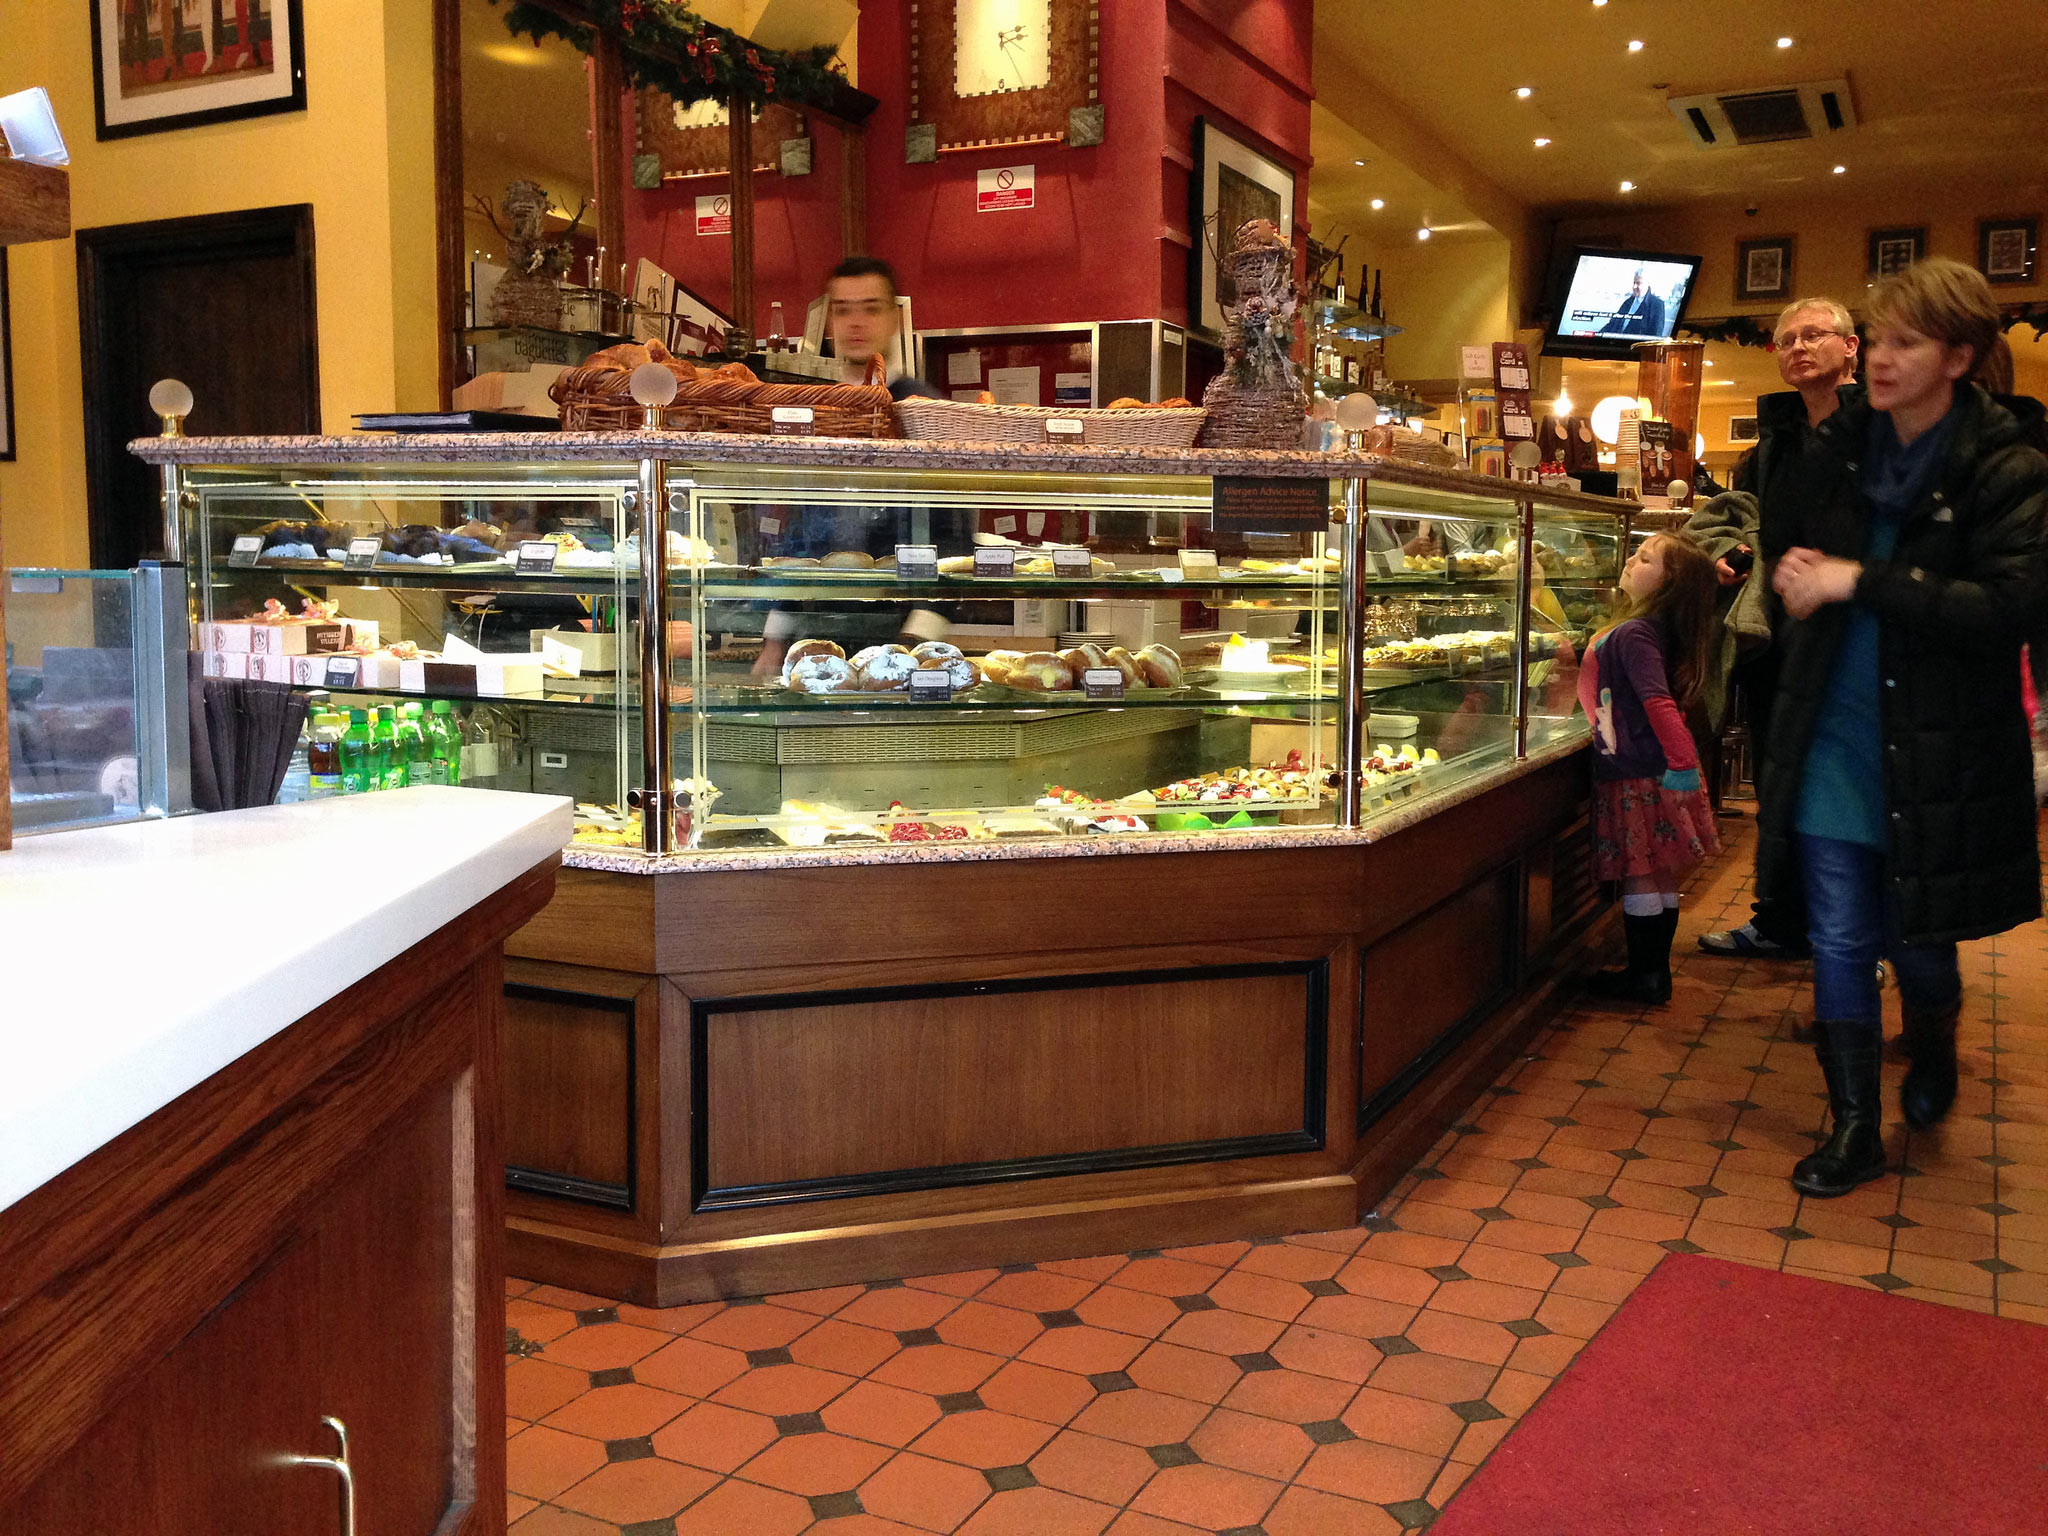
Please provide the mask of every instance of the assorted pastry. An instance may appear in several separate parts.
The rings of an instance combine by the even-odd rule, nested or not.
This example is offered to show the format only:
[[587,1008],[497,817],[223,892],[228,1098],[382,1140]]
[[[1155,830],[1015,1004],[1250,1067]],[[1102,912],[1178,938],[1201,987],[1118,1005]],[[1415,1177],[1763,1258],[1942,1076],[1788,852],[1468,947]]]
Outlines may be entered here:
[[805,694],[893,693],[909,691],[912,677],[922,671],[943,672],[956,695],[978,686],[983,679],[983,670],[947,641],[927,641],[913,648],[895,644],[870,646],[848,657],[842,647],[828,639],[803,639],[790,646],[784,657],[781,680],[786,688]]
[[1134,653],[1121,646],[1102,647],[1088,643],[1059,652],[992,651],[982,660],[984,674],[991,683],[1028,692],[1070,692],[1082,689],[1084,673],[1093,670],[1117,670],[1127,691],[1146,689],[1177,689],[1184,685],[1181,657],[1171,648],[1161,644],[1149,645]]

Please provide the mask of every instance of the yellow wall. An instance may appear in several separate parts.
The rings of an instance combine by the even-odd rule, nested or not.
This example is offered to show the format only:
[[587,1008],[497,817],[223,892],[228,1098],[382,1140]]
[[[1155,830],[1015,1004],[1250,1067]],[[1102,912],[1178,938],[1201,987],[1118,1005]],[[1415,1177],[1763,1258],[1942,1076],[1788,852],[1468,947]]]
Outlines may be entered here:
[[[431,7],[422,0],[318,0],[304,7],[308,110],[103,143],[95,138],[89,10],[85,3],[0,3],[0,95],[35,84],[48,88],[70,148],[73,225],[82,228],[296,203],[314,205],[322,411],[327,430],[346,430],[355,412],[434,406],[437,397]],[[72,241],[15,247],[10,254],[17,461],[0,464],[0,515],[11,565],[83,565],[88,558],[75,257]],[[191,418],[194,431],[208,431],[203,399]]]
[[1405,331],[1387,342],[1387,371],[1397,381],[1456,379],[1460,346],[1511,340],[1515,334],[1510,322],[1510,245],[1503,239],[1437,239],[1424,243],[1409,235],[1377,248],[1368,246],[1358,259],[1383,269],[1386,316]]

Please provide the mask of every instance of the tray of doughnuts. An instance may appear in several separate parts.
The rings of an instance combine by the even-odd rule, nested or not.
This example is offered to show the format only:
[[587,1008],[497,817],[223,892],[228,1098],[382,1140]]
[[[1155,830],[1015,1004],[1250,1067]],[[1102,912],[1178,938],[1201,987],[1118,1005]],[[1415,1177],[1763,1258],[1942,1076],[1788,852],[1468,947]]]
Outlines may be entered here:
[[1180,655],[1165,645],[1150,645],[1134,653],[1121,646],[1102,647],[1089,643],[1061,651],[1020,652],[1005,650],[990,651],[981,663],[988,682],[1006,693],[1024,696],[1085,696],[1082,679],[1091,670],[1115,670],[1121,673],[1127,695],[1151,691],[1176,692],[1186,687]]
[[910,701],[911,678],[921,671],[945,672],[955,698],[982,685],[983,669],[946,641],[927,641],[913,648],[897,644],[870,646],[850,656],[835,641],[804,638],[790,647],[783,658],[782,683],[786,691],[814,696],[827,695],[868,703]]

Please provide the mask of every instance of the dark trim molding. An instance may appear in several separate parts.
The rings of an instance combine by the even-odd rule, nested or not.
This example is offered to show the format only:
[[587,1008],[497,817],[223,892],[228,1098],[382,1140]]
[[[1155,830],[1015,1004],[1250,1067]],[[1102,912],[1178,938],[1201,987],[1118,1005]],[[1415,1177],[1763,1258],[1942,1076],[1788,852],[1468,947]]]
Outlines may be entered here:
[[623,1018],[626,1035],[627,1080],[624,1113],[627,1142],[627,1177],[623,1185],[559,1172],[507,1165],[504,1178],[508,1189],[615,1210],[632,1211],[636,1205],[638,1181],[637,1031],[638,1015],[637,1000],[508,981],[503,986],[504,995],[531,1001],[558,1003],[595,1011],[617,1013]]
[[[694,1211],[734,1209],[1317,1151],[1326,1143],[1328,1003],[1328,960],[1312,960],[1175,969],[1110,972],[970,982],[692,1000],[690,1017],[692,1202]],[[758,1185],[710,1187],[707,1176],[712,1108],[708,1101],[708,1029],[714,1014],[922,999],[1063,991],[1294,974],[1304,981],[1304,1056],[1302,1125],[1299,1129],[1266,1135],[950,1165],[877,1171]]]

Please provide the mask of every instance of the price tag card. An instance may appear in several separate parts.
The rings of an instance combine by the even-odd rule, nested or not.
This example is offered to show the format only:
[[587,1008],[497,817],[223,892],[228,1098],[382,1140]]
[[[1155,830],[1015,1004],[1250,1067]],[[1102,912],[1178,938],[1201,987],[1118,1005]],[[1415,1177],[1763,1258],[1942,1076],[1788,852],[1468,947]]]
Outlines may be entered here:
[[325,664],[324,686],[331,688],[356,686],[360,676],[360,660],[354,657],[330,657]]
[[558,548],[555,544],[545,541],[524,541],[518,545],[515,572],[520,575],[551,575],[554,571]]
[[1082,676],[1083,689],[1087,700],[1121,701],[1125,696],[1124,674],[1116,668],[1086,669]]
[[1092,558],[1086,549],[1062,549],[1053,550],[1054,575],[1064,577],[1086,577],[1092,573]]
[[896,568],[899,576],[930,579],[936,577],[938,555],[936,545],[897,545],[896,554]]
[[811,433],[814,422],[814,408],[807,406],[777,406],[771,408],[771,435],[807,435]]
[[974,574],[978,577],[988,576],[1007,577],[1015,574],[1016,550],[1011,547],[985,547],[974,550]]
[[1047,440],[1072,445],[1085,442],[1085,424],[1081,419],[1050,417],[1045,420],[1044,427]]
[[993,530],[996,534],[1007,536],[1015,533],[1019,522],[1014,515],[1004,514],[996,516],[993,522]]
[[249,568],[256,566],[263,546],[262,535],[250,534],[236,537],[233,541],[228,561],[230,568]]
[[911,700],[918,703],[948,703],[952,700],[953,689],[950,675],[942,669],[932,668],[914,672],[909,679],[908,693]]
[[382,540],[374,535],[349,540],[345,550],[344,565],[345,570],[360,571],[374,569],[377,558],[382,549]]
[[1218,557],[1214,550],[1184,549],[1179,552],[1179,563],[1182,574],[1190,578],[1215,577],[1218,573]]
[[758,523],[759,531],[765,535],[778,535],[782,530],[782,524],[780,518],[764,515],[759,518]]

